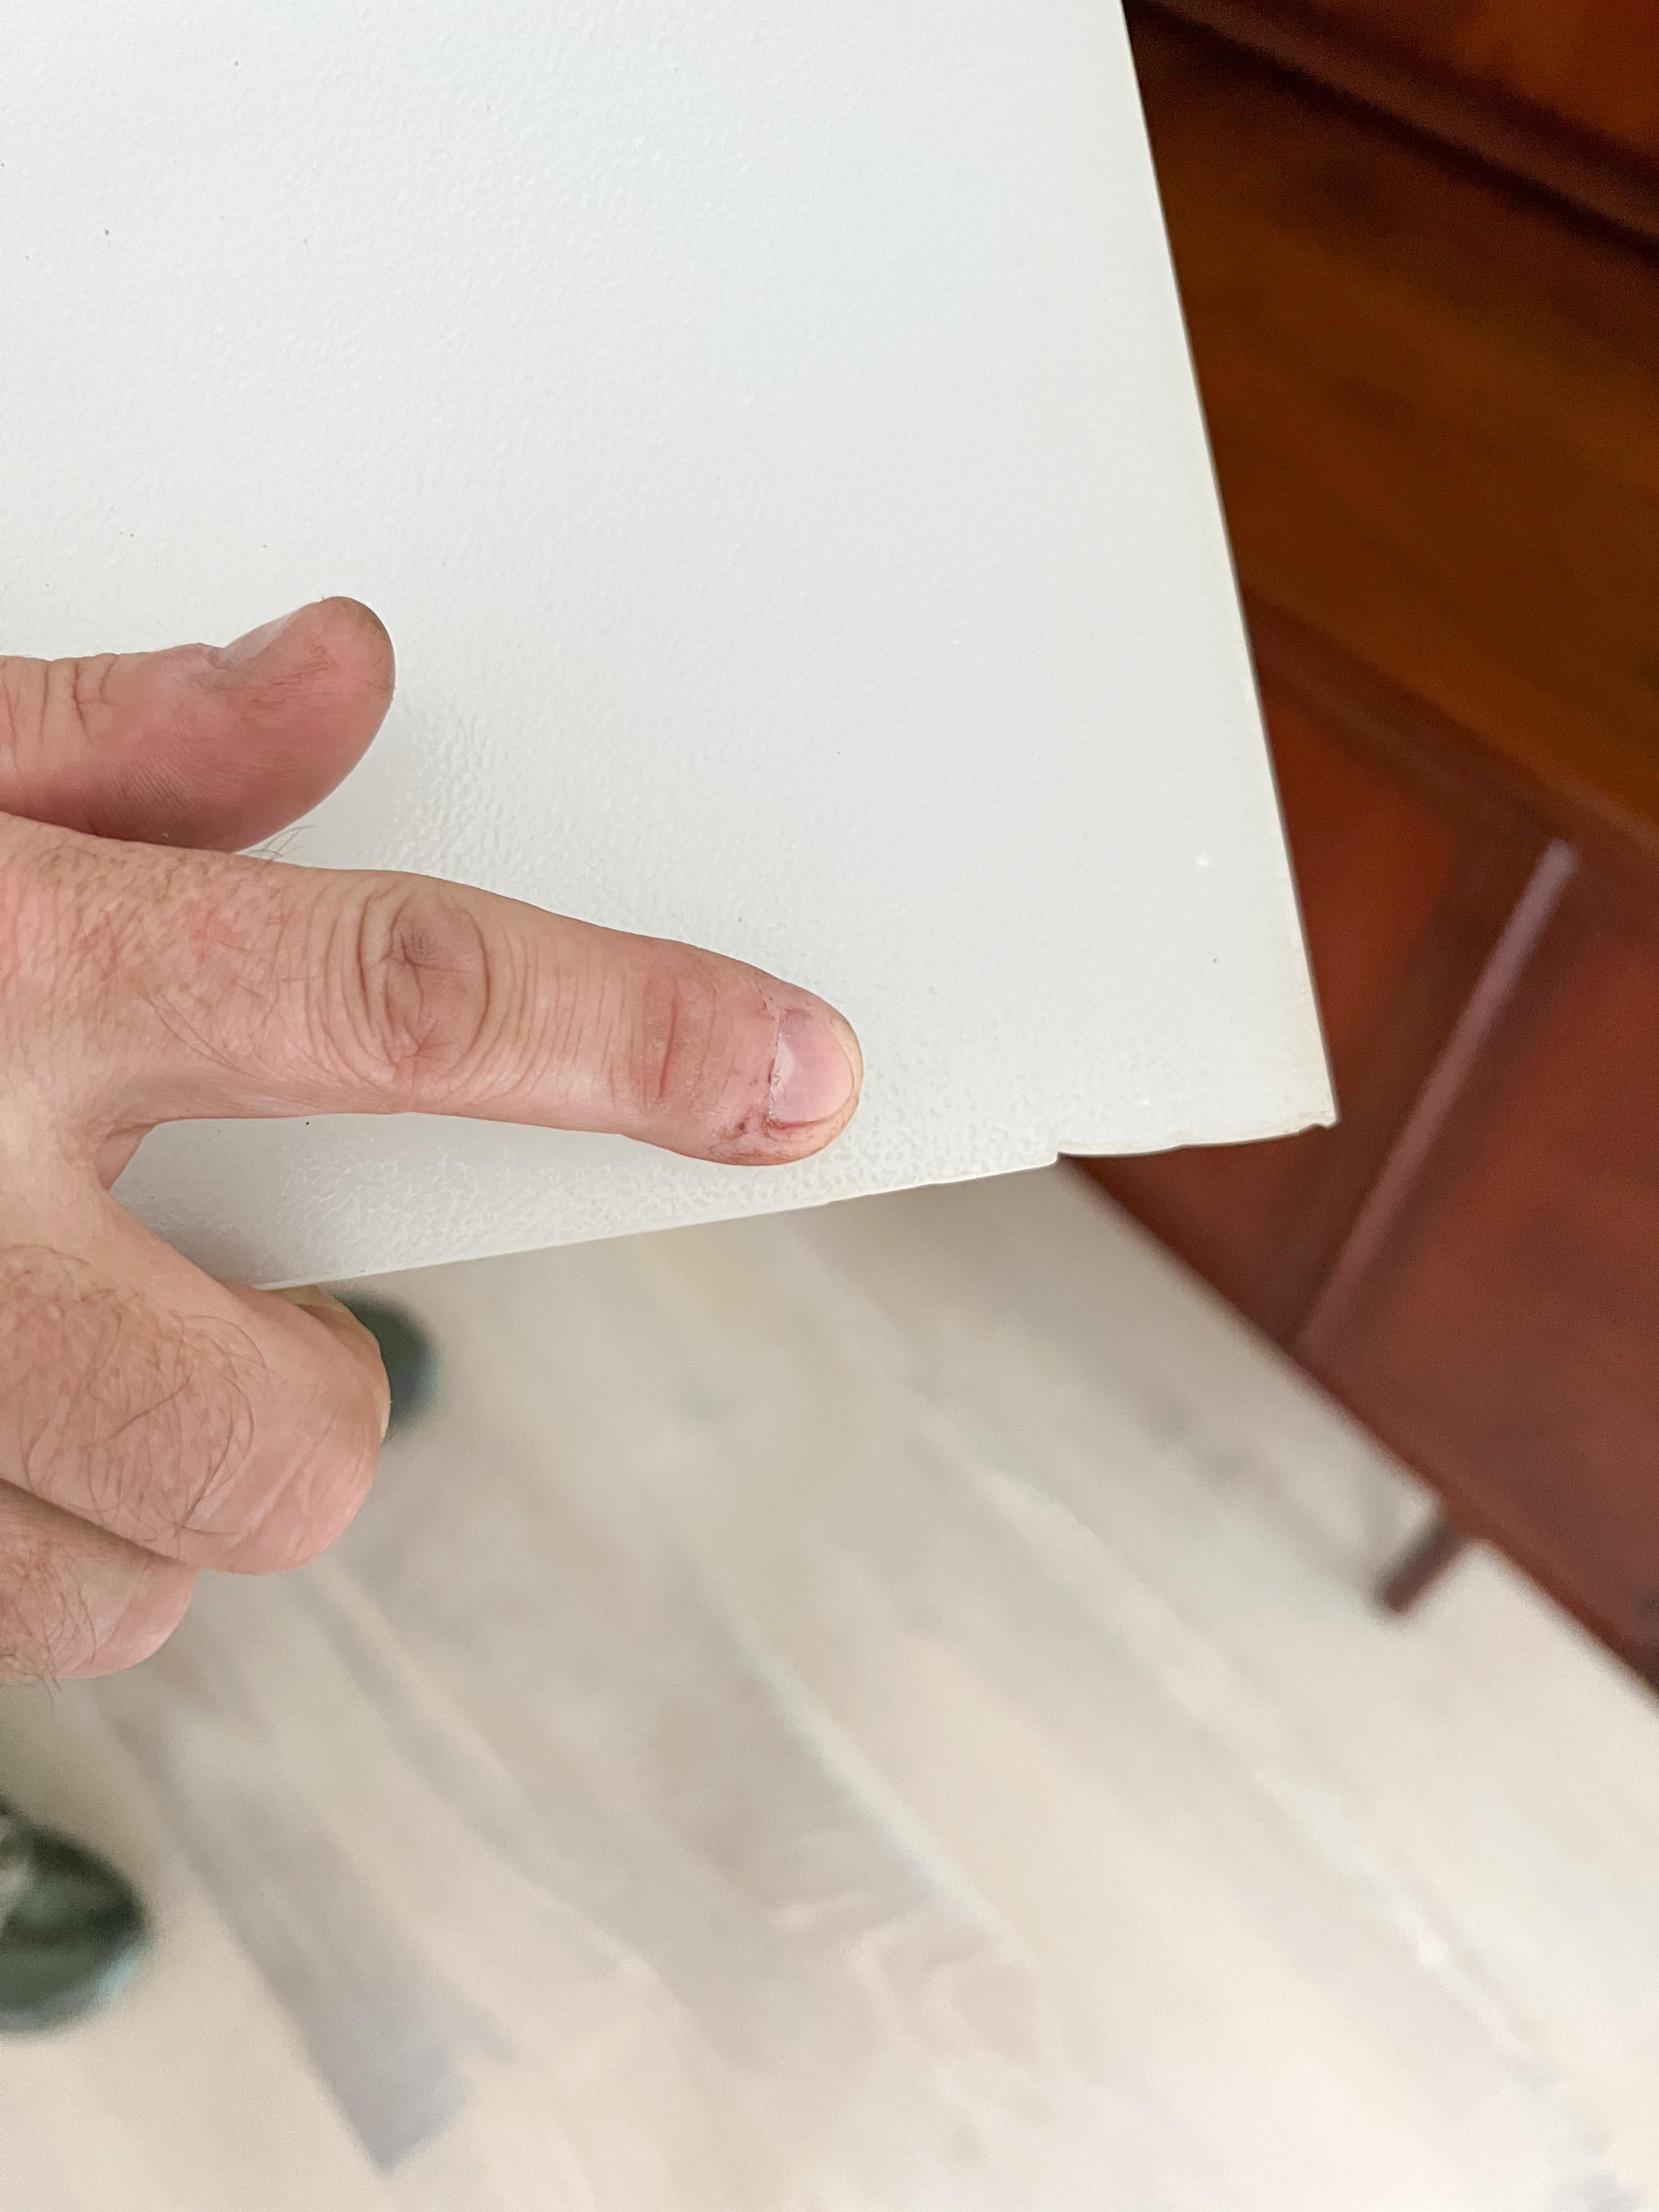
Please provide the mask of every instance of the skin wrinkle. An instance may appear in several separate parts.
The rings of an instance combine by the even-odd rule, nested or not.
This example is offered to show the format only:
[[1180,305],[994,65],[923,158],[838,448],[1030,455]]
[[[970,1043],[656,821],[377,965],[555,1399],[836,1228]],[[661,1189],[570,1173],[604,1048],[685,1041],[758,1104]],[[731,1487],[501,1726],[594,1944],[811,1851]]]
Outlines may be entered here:
[[108,713],[108,679],[118,657],[112,654],[52,664],[56,668],[66,671],[69,678],[70,711],[83,730],[87,728],[89,713]]
[[234,1535],[213,1562],[221,1571],[247,1573],[286,1571],[305,1565],[327,1550],[349,1527],[368,1493],[379,1460],[379,1428],[364,1428],[355,1460],[343,1451],[337,1424],[325,1419],[311,1425],[310,1449],[289,1455],[281,1484],[269,1484],[242,1507]]
[[[76,1365],[88,1375],[88,1389],[37,1416],[22,1390],[6,1394],[20,1408],[21,1471],[27,1491],[123,1525],[133,1542],[192,1536],[223,1551],[223,1564],[237,1565],[237,1552],[255,1556],[279,1508],[303,1524],[313,1501],[331,1489],[350,1503],[366,1488],[373,1468],[339,1459],[331,1480],[325,1465],[339,1440],[315,1382],[295,1426],[311,1443],[289,1463],[288,1479],[244,1502],[236,1492],[253,1460],[252,1407],[238,1367],[256,1367],[263,1381],[270,1376],[249,1332],[232,1325],[229,1341],[208,1324],[193,1329],[152,1310],[141,1297],[94,1285],[51,1297],[34,1285],[31,1306],[42,1334],[81,1338]],[[199,1477],[173,1509],[161,1511],[161,1502],[177,1497],[177,1468],[199,1464]],[[319,1547],[283,1536],[280,1558],[293,1565]],[[331,1536],[343,1522],[340,1508],[326,1503],[318,1517]],[[134,1495],[155,1498],[158,1510],[149,1522],[134,1516]],[[40,1371],[31,1345],[23,1343],[17,1364]],[[81,1474],[69,1498],[62,1494],[64,1468]],[[62,1255],[34,1254],[70,1274]],[[97,1420],[99,1411],[116,1411],[112,1423]],[[132,1347],[137,1347],[143,1370],[135,1374]],[[9,1282],[13,1308],[21,1285]],[[44,1459],[56,1475],[39,1474]],[[90,1406],[91,1421],[75,1425]],[[118,1387],[111,1406],[111,1375]]]
[[0,726],[0,744],[8,756],[25,767],[45,749],[48,727],[51,665],[28,662],[0,662],[0,708],[4,714],[3,726]]
[[[630,1069],[626,1051],[615,1053],[616,1064],[628,1070],[634,1091],[629,1103],[650,1115],[720,1103],[719,1096],[709,1097],[709,1073],[718,1046],[714,1032],[722,1018],[719,995],[708,977],[696,974],[684,979],[653,979],[646,989],[643,1016],[637,1029],[638,1045]],[[619,1032],[625,1045],[626,1029]],[[722,1077],[716,1090],[725,1088]]]
[[[167,966],[154,957],[154,947],[142,962],[131,963],[143,981],[142,994],[148,1012],[189,1056],[234,1075],[240,1063],[234,1042],[238,1031],[234,1016],[244,1000],[262,1018],[270,1013],[270,994],[255,990],[253,979],[258,969],[257,939],[252,930],[234,928],[234,920],[242,909],[235,899],[215,902],[205,884],[200,896],[189,900],[179,920],[193,956],[191,985],[161,985]],[[194,978],[210,972],[218,986],[200,1008]],[[230,961],[208,959],[210,952],[232,955]],[[262,1018],[250,1023],[251,1036],[262,1025]]]
[[639,1102],[616,1081],[617,1040],[626,1034],[628,983],[616,970],[603,970],[596,979],[587,973],[556,992],[547,1020],[548,1054],[553,1064],[600,1071],[620,1119],[625,1119]]
[[[119,986],[131,967],[133,942],[149,935],[143,903],[126,896],[124,884],[100,885],[101,896],[92,895],[95,879],[85,854],[71,838],[41,841],[19,854],[0,842],[0,875],[8,880],[7,935],[11,940],[13,983],[4,995],[15,1015],[14,1030],[45,1054],[40,1071],[57,1095],[85,1095],[85,1047],[102,1035],[112,1042],[120,1025]],[[68,1050],[70,1060],[52,1077],[51,1055]],[[82,1011],[93,1017],[90,1024],[66,1017]]]
[[[48,1546],[24,1538],[0,1548],[0,1572],[9,1590],[23,1592],[27,1603],[9,1606],[0,1623],[4,1635],[0,1648],[8,1675],[27,1680],[49,1681],[55,1680],[75,1648],[62,1629],[67,1615],[64,1595],[70,1571],[67,1561],[54,1560]],[[87,1599],[80,1597],[88,1641],[95,1641],[96,1632]]]
[[50,1627],[40,1632],[39,1658],[54,1676],[67,1659],[82,1650],[95,1656],[101,1638],[86,1590],[70,1573],[66,1561],[54,1559],[46,1547],[40,1547],[41,1583],[50,1585],[55,1604],[55,1635]]
[[496,963],[476,918],[460,904],[447,905],[422,891],[396,884],[363,902],[353,965],[346,979],[347,995],[372,1081],[386,1080],[394,1097],[411,1097],[430,1078],[441,1092],[463,1083],[469,1068],[482,1066],[481,1042],[488,1036]]
[[[146,1656],[181,1617],[195,1574],[73,1521],[6,1483],[0,1483],[0,1583],[14,1601],[0,1609],[0,1678],[51,1684],[64,1676],[102,1672]],[[72,1547],[63,1542],[64,1530],[76,1530],[79,1541]]]
[[[273,1008],[270,990],[257,987],[265,941],[278,934],[276,918],[260,910],[271,903],[208,855],[168,855],[168,935],[188,945],[191,957],[187,975],[180,976],[158,933],[155,901],[141,898],[121,901],[111,921],[119,945],[116,978],[188,1057],[234,1075],[250,1042],[267,1025]],[[250,1012],[246,1037],[239,1039],[238,1006],[244,1000]],[[200,994],[196,980],[208,975],[215,980],[209,994]]]
[[[174,1534],[225,1540],[216,1565],[228,1571],[260,1571],[270,1565],[301,1565],[343,1532],[372,1482],[380,1438],[377,1427],[366,1428],[358,1463],[345,1455],[337,1407],[331,1404],[323,1375],[314,1370],[305,1379],[309,1388],[303,1405],[294,1407],[292,1426],[304,1445],[289,1457],[281,1484],[267,1483],[246,1499],[235,1499],[229,1536],[215,1526],[215,1495],[204,1489]],[[246,1347],[242,1363],[263,1382],[271,1380],[268,1364],[250,1332],[232,1323],[215,1346],[231,1378],[238,1382],[236,1343]],[[272,1525],[280,1516],[300,1523],[301,1536],[271,1540]],[[312,1514],[313,1500],[331,1491],[343,1501],[325,1513]],[[253,1456],[254,1438],[251,1417],[237,1474]],[[313,1517],[322,1524],[313,1538],[302,1533]]]
[[[118,1521],[135,1542],[187,1533],[217,1534],[205,1517],[206,1504],[247,1457],[252,1437],[252,1403],[233,1363],[223,1360],[211,1333],[158,1311],[141,1293],[94,1280],[88,1268],[64,1254],[39,1246],[13,1249],[0,1256],[0,1316],[5,1322],[0,1364],[22,1488],[70,1510],[84,1509],[104,1525]],[[82,1387],[71,1395],[59,1392],[49,1349],[66,1345]],[[200,1462],[200,1472],[176,1508],[178,1470]],[[149,1521],[133,1512],[137,1497],[155,1502]]]
[[23,1590],[30,1602],[25,1607],[10,1606],[0,1618],[7,1663],[34,1680],[50,1678],[68,1641],[61,1634],[64,1572],[46,1547],[36,1540],[27,1523],[6,1532],[0,1523],[0,1571],[9,1589]]
[[[234,1505],[235,1487],[252,1455],[254,1438],[252,1401],[233,1361],[227,1360],[210,1329],[179,1330],[175,1342],[182,1373],[179,1386],[123,1424],[122,1431],[137,1429],[140,1470],[154,1463],[150,1442],[152,1429],[160,1428],[162,1451],[176,1451],[178,1465],[185,1467],[200,1455],[200,1474],[190,1482],[179,1505],[167,1513],[159,1528],[178,1544],[191,1537],[235,1543],[245,1532],[234,1510],[227,1516],[232,1523],[228,1534],[215,1509],[228,1496]],[[165,1434],[167,1425],[160,1419],[196,1394],[204,1376],[209,1378],[201,1395],[210,1417],[199,1424],[180,1419],[174,1437]],[[165,1342],[169,1322],[155,1315],[159,1335]],[[165,1498],[169,1486],[166,1477],[151,1486]],[[204,1432],[208,1440],[204,1451],[198,1439]],[[133,1540],[143,1543],[144,1537],[133,1531]]]
[[[126,1592],[116,1613],[100,1632],[95,1620],[88,1621],[92,1646],[89,1663],[100,1671],[109,1653],[125,1650],[130,1632],[137,1626],[143,1632],[134,1659],[145,1658],[181,1619],[195,1580],[194,1573],[139,1552]],[[156,1626],[155,1596],[158,1585],[163,1593],[171,1590],[176,1601],[169,1604],[162,1619],[161,1637],[151,1633]]]

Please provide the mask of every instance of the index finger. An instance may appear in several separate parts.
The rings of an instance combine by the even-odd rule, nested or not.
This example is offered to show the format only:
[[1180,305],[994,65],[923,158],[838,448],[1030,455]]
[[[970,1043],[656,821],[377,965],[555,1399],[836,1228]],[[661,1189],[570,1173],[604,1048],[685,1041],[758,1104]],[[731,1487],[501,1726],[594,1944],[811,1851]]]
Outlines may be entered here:
[[65,1066],[61,1031],[76,1024],[88,1040],[61,1105],[95,1127],[183,1119],[414,1111],[621,1133],[703,1158],[758,1165],[798,1159],[832,1140],[855,1109],[863,1066],[851,1026],[817,995],[744,963],[684,945],[609,930],[478,890],[412,876],[310,870],[230,856],[121,846],[11,822],[0,839],[13,895],[49,902],[34,925],[41,941],[78,945],[70,994],[56,977],[33,1016],[54,1045],[38,1063],[47,1073]]

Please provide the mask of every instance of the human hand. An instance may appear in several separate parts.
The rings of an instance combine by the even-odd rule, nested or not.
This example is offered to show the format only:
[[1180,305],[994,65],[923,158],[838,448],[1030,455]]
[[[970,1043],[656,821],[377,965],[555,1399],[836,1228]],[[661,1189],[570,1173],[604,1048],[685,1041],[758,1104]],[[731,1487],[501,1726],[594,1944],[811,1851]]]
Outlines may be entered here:
[[340,1307],[215,1283],[124,1212],[108,1190],[149,1127],[175,1119],[418,1111],[625,1134],[702,1158],[761,1166],[808,1156],[838,1135],[856,1106],[861,1062],[848,1024],[813,995],[712,953],[597,928],[478,891],[410,876],[314,871],[235,856],[314,805],[355,763],[377,730],[393,687],[390,640],[367,608],[325,600],[221,652],[206,647],[51,664],[0,658],[0,1049],[7,1075],[0,1115],[0,1676],[110,1673],[148,1656],[179,1622],[200,1568],[268,1572],[315,1557],[348,1525],[372,1481],[387,1411],[385,1378],[373,1340]]

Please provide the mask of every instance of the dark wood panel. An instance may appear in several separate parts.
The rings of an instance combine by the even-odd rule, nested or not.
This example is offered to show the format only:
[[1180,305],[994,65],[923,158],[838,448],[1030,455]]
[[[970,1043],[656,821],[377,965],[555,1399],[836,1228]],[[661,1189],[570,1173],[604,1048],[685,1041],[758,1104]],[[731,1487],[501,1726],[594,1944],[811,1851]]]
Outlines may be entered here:
[[1650,258],[1511,196],[1476,173],[1202,34],[1149,19],[1136,40],[1153,143],[1237,555],[1246,583],[1554,789],[1620,816],[1659,851],[1659,268]]
[[1345,30],[1386,41],[1420,63],[1521,100],[1571,126],[1595,131],[1641,155],[1659,161],[1659,32],[1651,0],[1304,0],[1310,13]]
[[1659,1674],[1659,937],[1591,877],[1570,884],[1492,1038],[1363,1267],[1322,1304],[1304,1347],[1312,1370],[1441,1489],[1461,1524],[1492,1537],[1645,1671]]
[[[1393,1583],[1401,1602],[1455,1553],[1462,1528],[1492,1539],[1659,1686],[1659,254],[1309,81],[1306,48],[1268,62],[1165,17],[1139,22],[1136,46],[1197,364],[1254,635],[1343,1112],[1340,1127],[1277,1145],[1099,1165],[1099,1177],[1442,1491],[1450,1518]],[[1360,51],[1373,30],[1406,83],[1474,83],[1487,0],[1379,15],[1365,0],[1159,0],[1221,26],[1322,22],[1331,51]],[[1570,118],[1571,83],[1486,70],[1484,88],[1534,143],[1549,101]],[[1543,68],[1563,18],[1516,6],[1540,39],[1516,64]]]
[[[1455,56],[1415,19],[1407,22],[1388,0],[1360,0],[1352,8],[1320,0],[1131,0],[1132,13],[1150,10],[1203,27],[1488,165],[1515,183],[1540,189],[1579,212],[1659,246],[1659,178],[1644,113],[1625,132],[1587,91],[1540,67],[1516,74]],[[1626,71],[1629,82],[1651,89],[1653,71]]]
[[[1304,645],[1259,609],[1255,621],[1271,739],[1342,1119],[1338,1127],[1273,1142],[1091,1163],[1095,1179],[1264,1329],[1287,1340],[1305,1317],[1510,915],[1544,841],[1541,830],[1470,778],[1446,776],[1432,738],[1382,737],[1382,722],[1340,708],[1304,680]],[[1367,688],[1353,671],[1354,700]]]

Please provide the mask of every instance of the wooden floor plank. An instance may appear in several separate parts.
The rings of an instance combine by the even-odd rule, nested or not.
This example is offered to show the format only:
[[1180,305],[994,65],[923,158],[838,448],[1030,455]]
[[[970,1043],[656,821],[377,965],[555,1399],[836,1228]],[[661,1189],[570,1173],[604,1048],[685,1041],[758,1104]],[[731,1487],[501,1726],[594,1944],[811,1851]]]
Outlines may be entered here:
[[331,1560],[275,1582],[214,1581],[167,1652],[116,1682],[0,1698],[0,1774],[125,1856],[161,1900],[165,1942],[149,1975],[102,2019],[53,2041],[0,2047],[0,2212],[391,2207],[423,2212],[1632,2212],[1659,2191],[1659,1738],[1653,1701],[1505,1569],[1478,1554],[1404,1624],[1377,1614],[1364,1590],[1425,1508],[1414,1486],[1084,1184],[1054,1173],[398,1279],[445,1349],[447,1384],[431,1420],[393,1448],[371,1506]]

